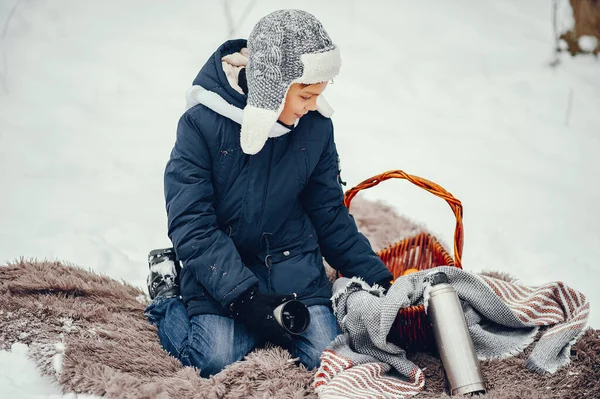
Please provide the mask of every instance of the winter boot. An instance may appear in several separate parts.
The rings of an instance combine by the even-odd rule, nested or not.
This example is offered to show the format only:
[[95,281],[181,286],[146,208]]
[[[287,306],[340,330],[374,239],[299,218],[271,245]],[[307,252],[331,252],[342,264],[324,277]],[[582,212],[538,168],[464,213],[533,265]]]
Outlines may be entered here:
[[149,253],[148,258],[149,267],[150,271],[147,279],[148,291],[151,299],[160,298],[178,297],[180,294],[179,275],[181,270],[181,263],[177,258],[173,248],[166,248],[153,250]]

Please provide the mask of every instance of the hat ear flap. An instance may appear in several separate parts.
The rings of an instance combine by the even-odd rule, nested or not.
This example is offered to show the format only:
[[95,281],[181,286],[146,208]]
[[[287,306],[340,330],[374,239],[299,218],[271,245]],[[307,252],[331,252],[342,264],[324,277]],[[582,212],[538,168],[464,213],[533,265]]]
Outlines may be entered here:
[[317,97],[317,111],[323,116],[327,118],[331,118],[334,112],[334,110],[329,103],[322,94]]
[[269,110],[247,105],[244,109],[243,121],[242,122],[240,138],[241,147],[244,153],[254,155],[258,153],[264,146],[269,137],[269,132],[278,119],[279,114],[277,111]]

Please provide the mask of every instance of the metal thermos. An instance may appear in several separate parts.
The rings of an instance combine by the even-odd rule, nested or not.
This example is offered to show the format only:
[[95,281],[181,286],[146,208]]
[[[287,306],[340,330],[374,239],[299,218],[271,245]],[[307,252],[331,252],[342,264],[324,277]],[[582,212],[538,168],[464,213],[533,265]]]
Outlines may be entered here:
[[467,326],[460,301],[454,289],[449,283],[447,275],[441,271],[431,275],[431,288],[429,293],[428,312],[428,318],[433,328],[434,336],[440,357],[446,373],[452,395],[460,395],[480,393],[485,393],[485,387],[479,364]]
[[297,300],[290,300],[276,307],[273,312],[276,322],[289,333],[295,335],[303,334],[307,329],[310,323],[310,314],[307,307],[301,302]]

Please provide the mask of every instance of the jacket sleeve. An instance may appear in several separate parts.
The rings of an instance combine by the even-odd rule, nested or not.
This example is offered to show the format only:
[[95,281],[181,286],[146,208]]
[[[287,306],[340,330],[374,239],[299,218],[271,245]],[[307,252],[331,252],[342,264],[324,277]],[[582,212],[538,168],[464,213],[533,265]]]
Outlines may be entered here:
[[229,236],[219,229],[214,207],[214,193],[211,177],[211,157],[209,149],[203,137],[196,119],[187,111],[181,118],[178,125],[176,142],[165,170],[164,185],[168,225],[168,234],[179,258],[183,263],[184,268],[190,268],[193,276],[201,283],[210,295],[224,307],[228,305],[243,292],[258,282],[254,274],[244,265],[236,248]]
[[328,141],[317,165],[301,195],[303,206],[308,213],[316,229],[321,250],[328,263],[346,277],[358,276],[371,284],[393,276],[376,253],[372,249],[366,237],[358,231],[354,218],[350,214],[343,202],[344,196],[341,184],[338,179],[338,156],[333,136],[333,128],[330,124]]

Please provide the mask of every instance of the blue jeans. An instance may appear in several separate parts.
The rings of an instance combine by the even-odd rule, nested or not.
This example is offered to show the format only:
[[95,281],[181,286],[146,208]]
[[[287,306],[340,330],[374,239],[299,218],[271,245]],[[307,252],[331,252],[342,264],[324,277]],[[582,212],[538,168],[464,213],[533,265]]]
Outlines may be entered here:
[[[232,318],[210,314],[203,314],[188,318],[187,309],[180,298],[160,298],[155,300],[146,308],[145,313],[151,323],[157,325],[159,338],[164,349],[177,358],[186,366],[193,366],[199,369],[201,377],[207,377],[218,373],[226,366],[240,360],[261,343],[260,339],[246,329],[242,323]],[[293,357],[297,359],[309,369],[317,368],[320,363],[320,356],[324,349],[340,332],[335,318],[330,308],[320,305],[309,307],[311,321],[306,333],[293,337],[288,349]]]

